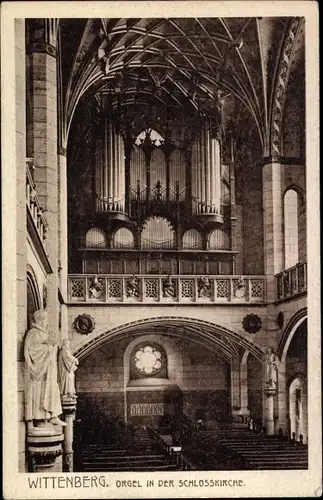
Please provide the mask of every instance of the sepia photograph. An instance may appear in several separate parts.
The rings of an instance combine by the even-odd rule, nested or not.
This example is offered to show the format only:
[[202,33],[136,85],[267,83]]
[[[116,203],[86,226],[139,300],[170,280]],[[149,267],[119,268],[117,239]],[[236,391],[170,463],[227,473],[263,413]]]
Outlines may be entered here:
[[[310,98],[318,104],[317,82],[310,88],[306,55],[312,44],[306,13],[307,2],[294,2],[305,6],[303,14],[277,15],[236,10],[214,8],[206,15],[184,9],[186,2],[177,2],[177,11],[151,13],[141,6],[133,12],[121,6],[105,17],[101,1],[100,14],[88,7],[89,17],[73,13],[73,1],[56,15],[54,7],[43,17],[34,2],[31,15],[27,4],[11,21],[13,106],[13,158],[2,166],[2,178],[14,168],[11,218],[2,240],[13,260],[8,295],[12,311],[5,320],[4,348],[11,350],[10,387],[15,403],[10,409],[10,433],[16,434],[16,448],[9,444],[17,469],[13,471],[18,482],[23,477],[26,498],[92,498],[93,491],[105,498],[157,496],[253,496],[244,475],[296,473],[300,479],[310,472],[310,454],[320,442],[320,411],[313,420],[311,393],[320,402],[320,389],[309,376],[311,365],[320,371],[319,283],[316,283],[316,324],[311,323],[308,300],[310,273],[319,280],[319,262],[309,252],[319,251],[319,200],[312,187],[319,189],[318,134],[314,129],[313,149],[309,154],[308,109]],[[308,496],[322,496],[322,473],[315,471]],[[309,206],[317,212],[316,226],[310,226]],[[6,214],[6,193],[2,184],[3,218]],[[14,323],[6,332],[11,313]],[[321,455],[314,458],[320,469]],[[309,173],[312,177],[311,192],[308,186]]]

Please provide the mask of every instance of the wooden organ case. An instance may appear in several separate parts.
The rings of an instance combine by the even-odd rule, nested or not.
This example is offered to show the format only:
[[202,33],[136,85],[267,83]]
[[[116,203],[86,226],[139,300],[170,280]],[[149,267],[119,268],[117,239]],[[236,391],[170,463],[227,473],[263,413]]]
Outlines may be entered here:
[[114,95],[100,94],[96,103],[91,105],[83,119],[91,123],[86,139],[78,143],[78,161],[74,160],[74,170],[70,177],[71,206],[70,211],[70,269],[74,272],[92,274],[214,275],[235,273],[235,184],[233,164],[228,159],[223,162],[220,107],[204,112],[173,114],[166,107],[144,108],[134,104],[121,107]]

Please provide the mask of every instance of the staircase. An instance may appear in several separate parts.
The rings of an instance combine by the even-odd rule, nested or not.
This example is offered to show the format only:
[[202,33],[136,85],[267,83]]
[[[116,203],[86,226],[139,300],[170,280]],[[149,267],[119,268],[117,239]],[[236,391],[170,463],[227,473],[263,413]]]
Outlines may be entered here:
[[165,454],[154,438],[149,435],[148,431],[144,428],[139,428],[129,440],[121,445],[95,444],[89,444],[82,449],[81,464],[82,472],[111,472],[134,471],[140,472],[165,471],[172,471],[177,470],[177,467],[166,453]]

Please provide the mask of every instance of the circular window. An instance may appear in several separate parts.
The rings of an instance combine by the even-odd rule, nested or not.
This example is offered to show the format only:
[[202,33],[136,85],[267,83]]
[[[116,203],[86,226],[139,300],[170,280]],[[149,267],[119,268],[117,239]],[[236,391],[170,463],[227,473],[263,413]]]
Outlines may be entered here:
[[147,345],[141,348],[135,352],[134,361],[136,369],[142,374],[149,375],[157,374],[162,367],[162,355],[160,351],[154,347],[150,346],[151,345]]

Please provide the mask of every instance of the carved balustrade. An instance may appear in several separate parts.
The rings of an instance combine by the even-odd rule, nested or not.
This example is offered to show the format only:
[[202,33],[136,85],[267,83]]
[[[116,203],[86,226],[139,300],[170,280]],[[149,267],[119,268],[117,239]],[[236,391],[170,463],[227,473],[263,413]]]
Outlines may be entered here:
[[68,276],[68,299],[70,303],[93,303],[126,304],[130,303],[143,304],[152,304],[156,303],[171,304],[181,303],[194,304],[233,303],[263,303],[266,298],[266,285],[264,276],[246,276],[242,278],[237,276],[217,275],[200,276],[196,275],[149,275],[94,275],[74,274]]
[[276,280],[277,300],[283,300],[297,295],[300,293],[307,291],[307,262],[300,262],[292,267],[283,271],[276,275]]
[[38,234],[43,245],[45,244],[46,234],[48,224],[43,214],[43,210],[37,196],[35,184],[33,178],[32,172],[34,168],[31,160],[29,159],[26,163],[26,199],[27,209],[30,215]]

